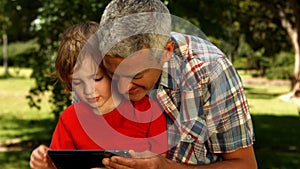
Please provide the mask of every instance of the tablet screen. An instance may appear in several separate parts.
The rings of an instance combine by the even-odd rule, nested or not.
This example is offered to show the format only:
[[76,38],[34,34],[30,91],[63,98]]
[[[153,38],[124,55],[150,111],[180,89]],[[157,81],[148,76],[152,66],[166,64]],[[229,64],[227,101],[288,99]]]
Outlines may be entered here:
[[50,150],[49,149],[48,154],[52,161],[55,165],[57,169],[72,169],[76,168],[81,169],[87,169],[99,167],[105,167],[102,163],[102,159],[116,155],[128,157],[130,156],[127,150]]

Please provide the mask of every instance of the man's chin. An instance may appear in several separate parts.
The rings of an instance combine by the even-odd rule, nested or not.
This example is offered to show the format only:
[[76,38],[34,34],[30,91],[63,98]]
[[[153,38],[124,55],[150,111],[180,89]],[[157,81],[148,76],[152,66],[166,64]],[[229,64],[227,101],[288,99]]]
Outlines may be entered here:
[[124,98],[131,101],[137,101],[141,100],[144,96],[142,95],[124,95]]

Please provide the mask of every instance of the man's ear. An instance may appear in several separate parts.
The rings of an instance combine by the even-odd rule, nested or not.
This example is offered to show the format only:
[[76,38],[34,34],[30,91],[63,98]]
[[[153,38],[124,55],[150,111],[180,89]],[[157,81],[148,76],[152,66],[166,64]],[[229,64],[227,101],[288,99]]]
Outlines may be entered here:
[[175,41],[171,40],[169,41],[168,41],[165,47],[163,56],[162,61],[165,62],[169,61],[171,59],[174,49],[174,42]]

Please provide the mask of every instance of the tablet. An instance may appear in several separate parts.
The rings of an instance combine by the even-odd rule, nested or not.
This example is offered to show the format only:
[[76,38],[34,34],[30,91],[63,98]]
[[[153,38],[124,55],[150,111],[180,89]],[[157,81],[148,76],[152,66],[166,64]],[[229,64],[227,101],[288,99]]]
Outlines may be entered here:
[[56,167],[58,169],[72,169],[76,168],[81,169],[100,168],[105,166],[102,163],[102,159],[111,157],[115,155],[119,156],[130,157],[130,156],[127,150],[50,150],[49,149],[48,154],[50,158]]

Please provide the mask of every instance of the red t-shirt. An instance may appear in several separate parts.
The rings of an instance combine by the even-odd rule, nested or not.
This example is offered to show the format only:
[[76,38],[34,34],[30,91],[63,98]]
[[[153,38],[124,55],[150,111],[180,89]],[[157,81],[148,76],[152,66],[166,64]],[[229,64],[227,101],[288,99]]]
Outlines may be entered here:
[[133,102],[126,100],[122,101],[118,107],[111,112],[103,115],[99,115],[95,113],[83,102],[79,102],[68,107],[61,115],[53,135],[50,149],[69,149],[67,150],[77,149],[94,150],[105,149],[114,150],[112,149],[123,150],[127,150],[131,149],[139,152],[149,150],[155,153],[161,154],[167,152],[167,141],[166,120],[165,116],[157,103],[147,97],[145,97],[139,101]]

